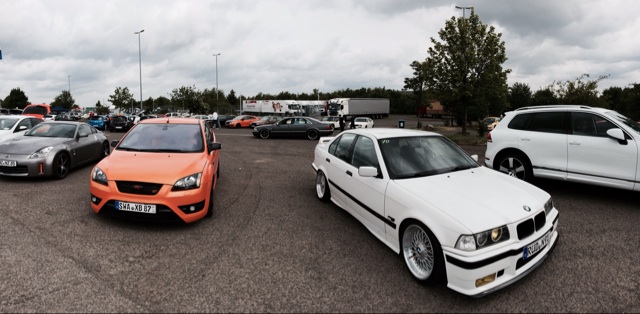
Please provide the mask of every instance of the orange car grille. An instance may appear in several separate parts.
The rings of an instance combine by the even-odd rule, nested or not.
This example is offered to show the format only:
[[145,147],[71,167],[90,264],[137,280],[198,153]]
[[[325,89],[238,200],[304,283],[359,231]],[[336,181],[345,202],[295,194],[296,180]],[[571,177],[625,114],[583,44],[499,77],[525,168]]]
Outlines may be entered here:
[[116,181],[116,184],[119,191],[123,193],[145,195],[153,195],[157,194],[162,186],[162,184],[150,183],[143,182],[121,181]]

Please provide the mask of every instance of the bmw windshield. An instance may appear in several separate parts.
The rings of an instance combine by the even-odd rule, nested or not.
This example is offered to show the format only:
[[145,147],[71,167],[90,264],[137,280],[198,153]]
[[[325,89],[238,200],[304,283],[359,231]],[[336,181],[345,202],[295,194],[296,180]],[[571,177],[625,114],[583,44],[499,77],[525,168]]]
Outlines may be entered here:
[[421,177],[440,174],[469,169],[479,167],[478,163],[469,156],[449,140],[440,136],[417,136],[413,137],[408,137],[379,139],[378,142],[391,179],[400,179]]

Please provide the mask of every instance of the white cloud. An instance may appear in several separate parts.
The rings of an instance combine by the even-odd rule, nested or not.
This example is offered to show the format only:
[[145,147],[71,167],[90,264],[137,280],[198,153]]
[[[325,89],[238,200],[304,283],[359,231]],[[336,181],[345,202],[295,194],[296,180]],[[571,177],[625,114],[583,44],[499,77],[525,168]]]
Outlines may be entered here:
[[145,29],[140,38],[143,98],[165,96],[175,88],[194,85],[199,89],[215,89],[216,70],[214,53],[218,53],[218,87],[226,92],[232,89],[241,94],[276,93],[282,91],[311,93],[315,87],[325,92],[348,88],[373,87],[402,88],[404,78],[411,75],[410,62],[425,59],[429,42],[451,17],[463,14],[453,6],[472,6],[483,22],[495,26],[503,35],[509,60],[504,66],[512,69],[508,83],[527,83],[534,91],[555,81],[573,80],[585,72],[595,78],[601,75],[611,75],[601,83],[601,88],[635,83],[640,61],[636,52],[640,45],[634,38],[640,28],[640,22],[635,16],[640,4],[634,1],[560,1],[466,0],[456,4],[446,1],[386,0],[362,1],[332,0],[234,0],[128,1],[35,0],[27,1],[0,0],[0,48],[4,56],[0,63],[0,97],[6,97],[12,88],[20,87],[32,102],[49,102],[70,84],[73,97],[84,107],[106,101],[117,87],[128,87],[137,100],[139,93],[138,30]]

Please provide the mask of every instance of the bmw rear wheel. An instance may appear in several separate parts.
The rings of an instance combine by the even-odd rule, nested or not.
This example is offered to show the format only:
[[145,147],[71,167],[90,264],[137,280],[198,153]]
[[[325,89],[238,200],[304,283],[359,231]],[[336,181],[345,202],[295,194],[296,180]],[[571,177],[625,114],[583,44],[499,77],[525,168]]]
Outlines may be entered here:
[[526,181],[532,180],[533,174],[532,168],[527,158],[522,155],[518,153],[508,153],[500,158],[498,161],[496,170],[504,173],[510,176]]
[[312,140],[316,140],[317,139],[319,134],[317,130],[312,129],[307,131],[307,135],[308,139]]
[[264,130],[260,130],[259,134],[260,136],[260,138],[265,139],[269,138],[270,134],[270,131],[266,129],[262,129]]
[[62,179],[66,177],[68,175],[70,168],[71,164],[69,156],[66,153],[62,152],[57,154],[54,158],[53,165],[53,174],[54,178],[58,179]]
[[404,230],[402,234],[401,246],[401,252],[406,266],[415,279],[424,284],[431,284],[441,282],[445,270],[443,255],[441,247],[434,235],[422,224],[416,221],[412,221]]
[[318,198],[323,201],[326,201],[330,199],[330,192],[328,184],[326,177],[323,172],[324,171],[319,171],[317,172],[316,181],[316,193]]

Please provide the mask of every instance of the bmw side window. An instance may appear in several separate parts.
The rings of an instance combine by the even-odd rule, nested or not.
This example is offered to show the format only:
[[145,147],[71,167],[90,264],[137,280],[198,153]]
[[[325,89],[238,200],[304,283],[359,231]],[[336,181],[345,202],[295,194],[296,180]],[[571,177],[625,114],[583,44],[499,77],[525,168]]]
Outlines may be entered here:
[[352,158],[351,163],[354,167],[358,168],[362,166],[369,166],[377,168],[379,164],[376,153],[375,148],[374,142],[369,138],[364,136],[360,136],[356,142]]
[[340,137],[340,138],[335,148],[335,153],[332,155],[334,155],[338,158],[344,160],[345,162],[349,162],[349,150],[356,136],[355,134],[345,134]]

